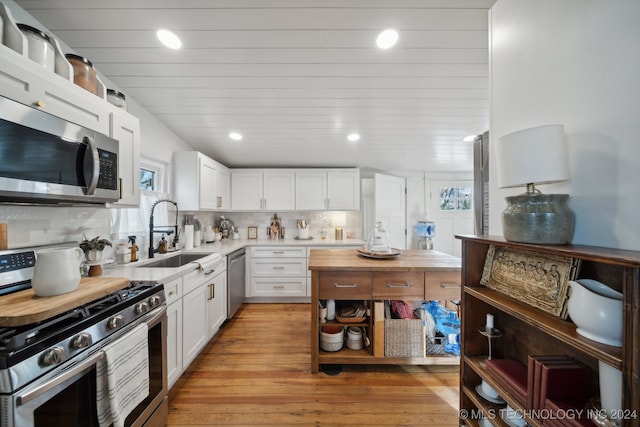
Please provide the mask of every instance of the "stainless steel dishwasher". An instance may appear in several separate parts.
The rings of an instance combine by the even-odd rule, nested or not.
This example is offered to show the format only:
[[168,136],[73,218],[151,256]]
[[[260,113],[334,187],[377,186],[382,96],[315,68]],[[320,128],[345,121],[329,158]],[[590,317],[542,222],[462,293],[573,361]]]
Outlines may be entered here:
[[227,256],[228,263],[227,268],[227,285],[228,287],[227,318],[231,319],[239,308],[243,303],[245,298],[245,249],[243,248],[233,252]]

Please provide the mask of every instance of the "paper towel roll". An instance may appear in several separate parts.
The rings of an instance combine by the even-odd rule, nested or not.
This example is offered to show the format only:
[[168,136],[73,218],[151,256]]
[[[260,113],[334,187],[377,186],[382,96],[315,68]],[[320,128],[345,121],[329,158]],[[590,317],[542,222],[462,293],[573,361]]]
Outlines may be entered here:
[[194,226],[192,225],[185,225],[184,229],[184,233],[185,239],[184,249],[188,250],[189,249],[193,249],[194,245]]

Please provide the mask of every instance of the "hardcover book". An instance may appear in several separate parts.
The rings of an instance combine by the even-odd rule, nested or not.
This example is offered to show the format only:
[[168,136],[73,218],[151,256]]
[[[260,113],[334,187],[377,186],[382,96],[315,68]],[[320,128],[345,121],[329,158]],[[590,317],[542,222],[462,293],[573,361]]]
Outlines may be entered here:
[[486,361],[486,368],[488,373],[492,374],[495,380],[507,390],[520,404],[524,406],[526,402],[528,393],[527,378],[528,374],[526,365],[516,360],[508,359],[492,359]]

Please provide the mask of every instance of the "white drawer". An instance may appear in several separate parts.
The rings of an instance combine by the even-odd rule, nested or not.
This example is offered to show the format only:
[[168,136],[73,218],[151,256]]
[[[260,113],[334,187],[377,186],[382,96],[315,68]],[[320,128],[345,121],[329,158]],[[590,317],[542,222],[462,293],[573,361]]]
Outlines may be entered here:
[[211,279],[216,276],[222,272],[226,271],[226,258],[223,258],[222,260],[214,264],[210,271],[204,272],[199,269],[188,273],[182,276],[183,282],[183,295],[185,295],[197,288],[206,281]]
[[306,268],[307,262],[306,258],[284,258],[280,259],[274,258],[259,258],[251,260],[251,277],[289,277],[293,276],[306,277]]
[[164,288],[166,300],[166,304],[169,305],[173,302],[180,299],[182,296],[182,287],[183,283],[182,281],[182,277],[181,277],[174,280],[164,284]]
[[261,278],[253,278],[251,282],[252,292],[252,297],[266,297],[279,296],[294,297],[307,296],[307,286],[306,277],[300,278],[281,278],[277,279]]
[[307,255],[306,251],[306,247],[251,247],[251,258],[281,258],[289,257],[302,258],[306,258]]

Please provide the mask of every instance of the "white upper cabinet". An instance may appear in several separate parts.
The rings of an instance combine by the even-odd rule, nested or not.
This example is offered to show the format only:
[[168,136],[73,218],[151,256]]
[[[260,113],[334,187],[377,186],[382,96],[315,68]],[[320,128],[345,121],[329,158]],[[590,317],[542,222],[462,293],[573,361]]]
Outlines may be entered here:
[[350,170],[329,170],[327,173],[327,210],[360,210],[360,176],[358,168]]
[[107,135],[109,134],[110,118],[110,106],[105,99],[95,95],[76,85],[70,80],[47,69],[8,47],[0,44],[0,94],[15,101]]
[[231,210],[231,181],[230,170],[226,166],[220,165],[216,171],[216,186],[217,190],[216,201],[216,210]]
[[261,170],[247,169],[231,169],[231,204],[232,210],[239,211],[256,211],[263,210],[263,174]]
[[183,211],[210,210],[221,210],[227,197],[223,194],[228,192],[228,186],[224,186],[224,177],[221,190],[218,185],[219,170],[223,175],[229,172],[227,168],[214,160],[196,151],[174,152],[174,184],[173,193],[179,209]]
[[278,210],[282,211],[291,210],[295,210],[295,174],[292,170],[279,169],[264,172],[263,184],[264,198],[264,209],[269,211]]
[[296,171],[296,210],[360,210],[360,175],[358,169],[326,169],[324,170],[300,170]]
[[280,169],[267,170],[259,169],[231,169],[232,211],[262,211],[267,210],[272,211],[276,210],[285,211],[295,209],[295,174],[292,170]]
[[295,200],[296,210],[322,210],[326,209],[327,193],[327,175],[326,171],[305,170],[300,170],[295,173],[296,187],[296,196]]
[[120,180],[120,200],[114,205],[121,207],[127,206],[128,207],[139,206],[140,198],[140,124],[137,118],[123,111],[113,111],[110,116],[110,136],[119,141],[118,169]]

